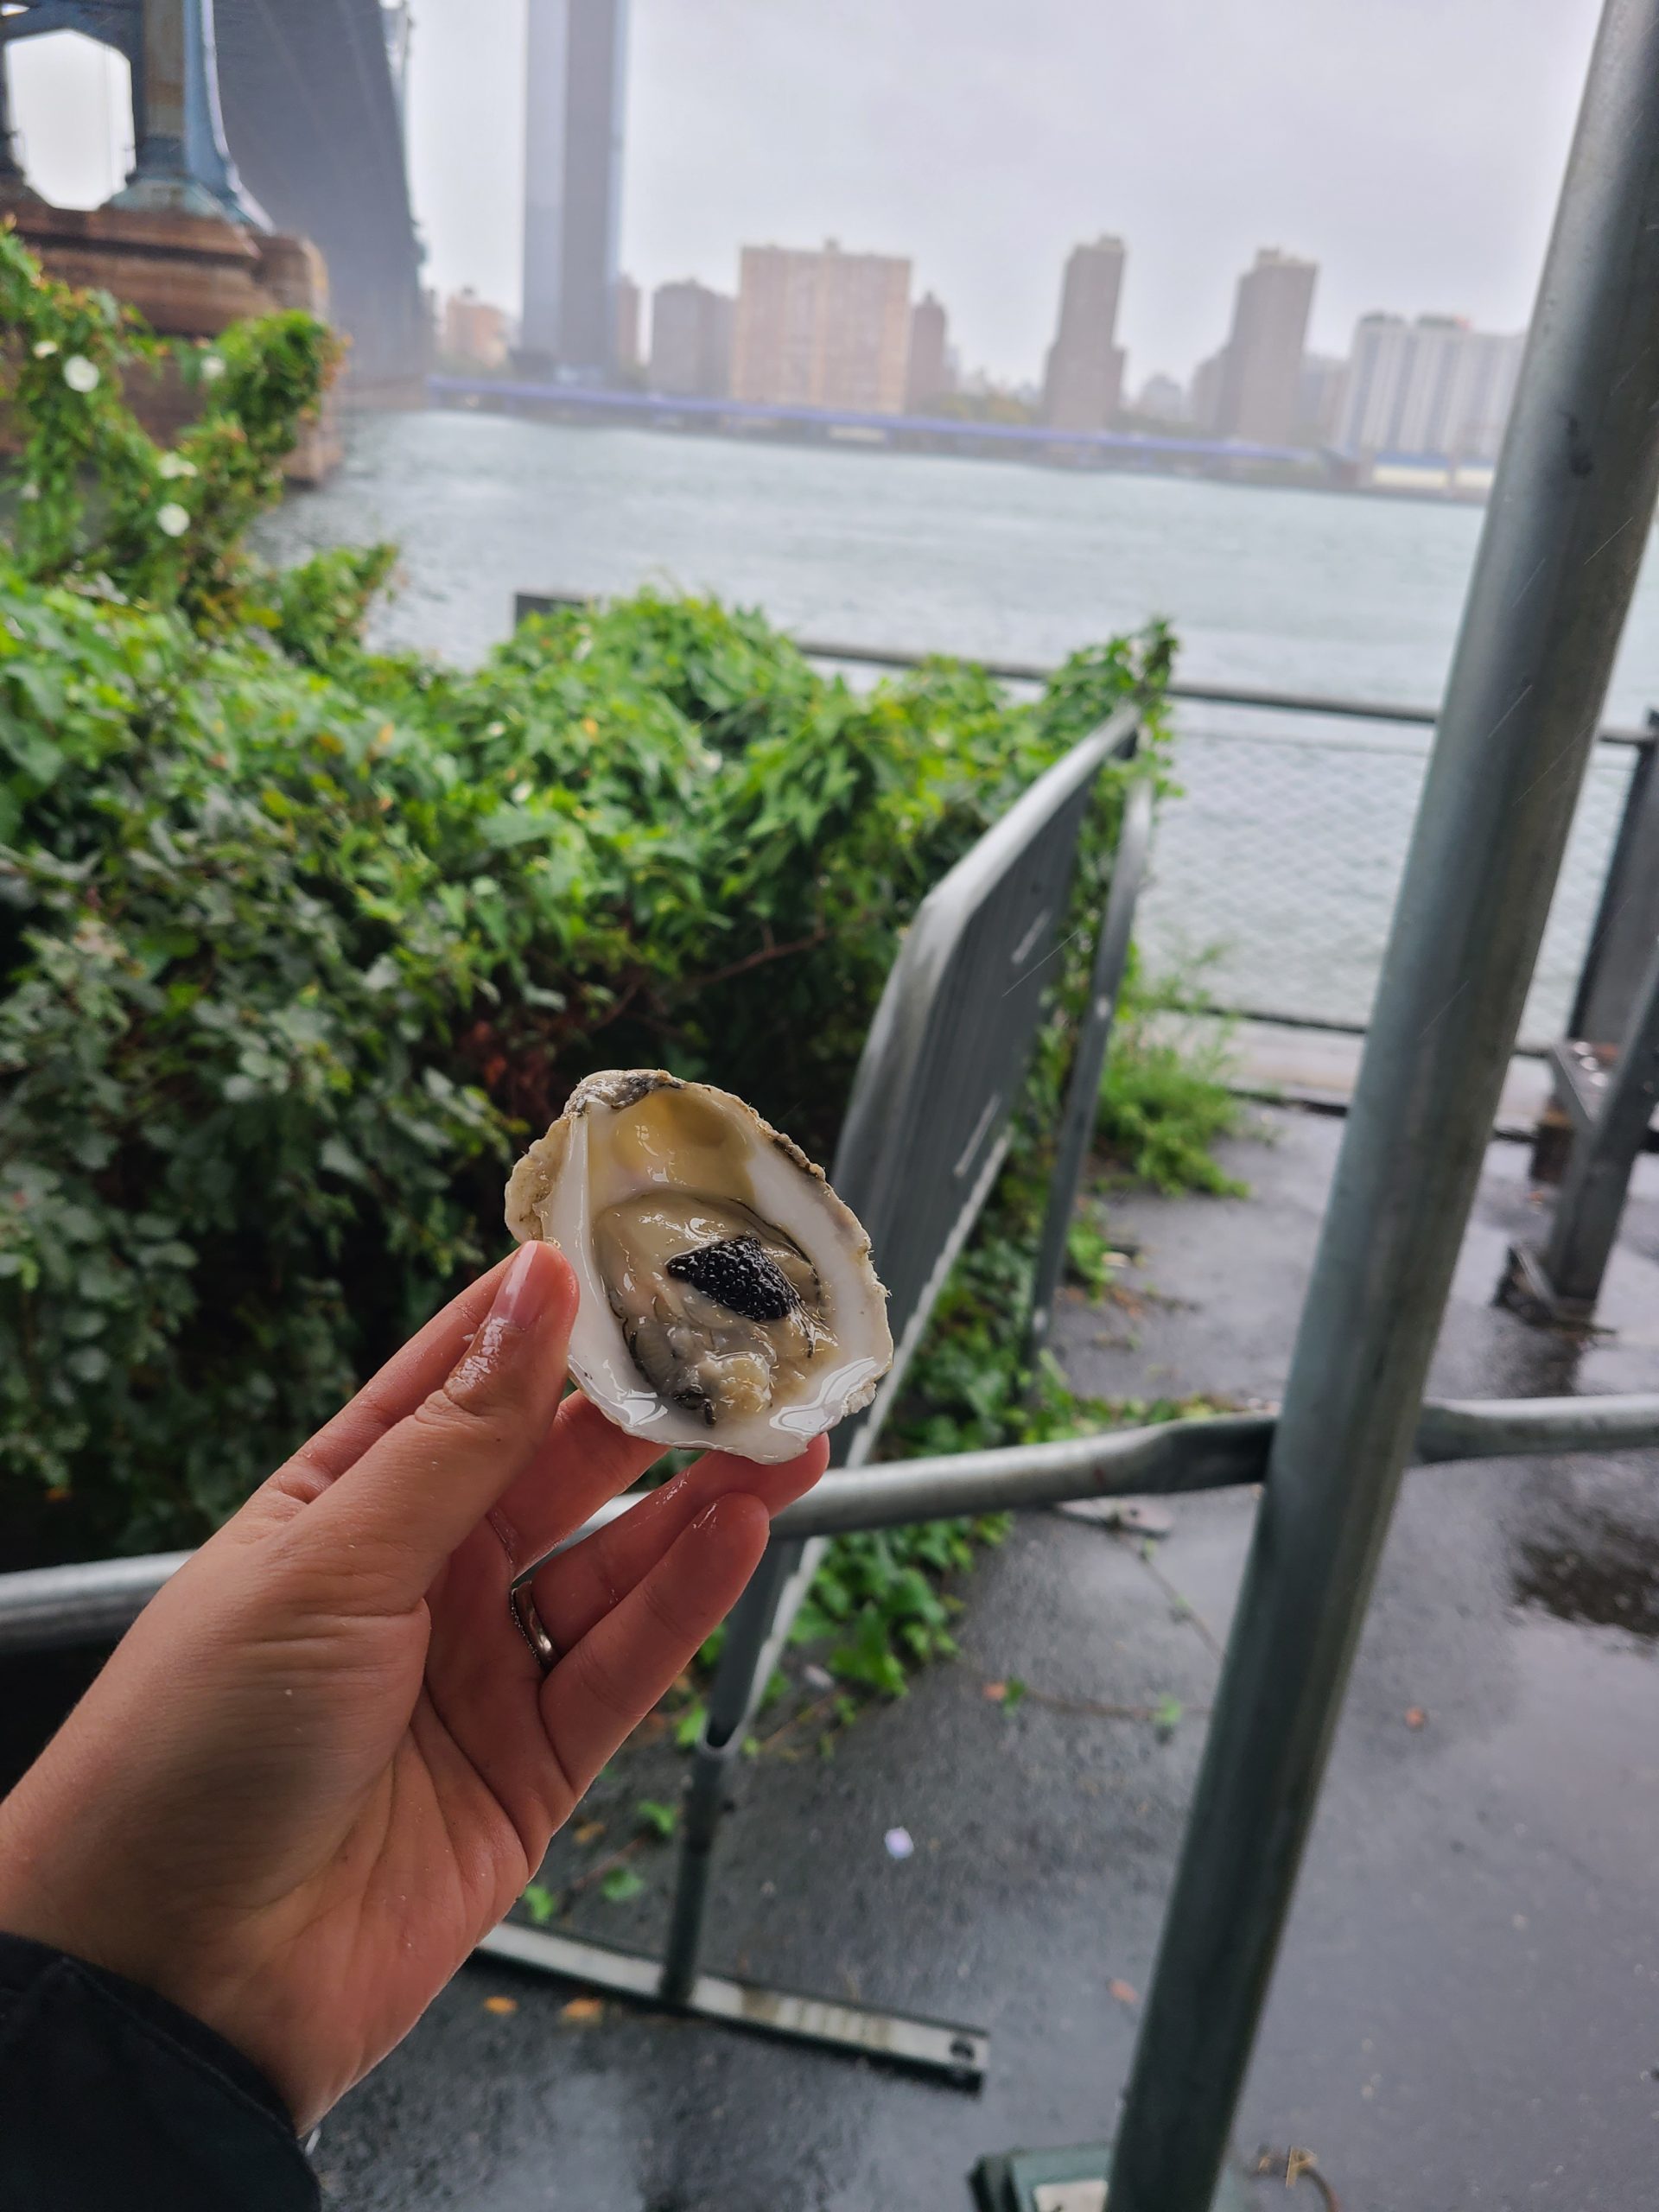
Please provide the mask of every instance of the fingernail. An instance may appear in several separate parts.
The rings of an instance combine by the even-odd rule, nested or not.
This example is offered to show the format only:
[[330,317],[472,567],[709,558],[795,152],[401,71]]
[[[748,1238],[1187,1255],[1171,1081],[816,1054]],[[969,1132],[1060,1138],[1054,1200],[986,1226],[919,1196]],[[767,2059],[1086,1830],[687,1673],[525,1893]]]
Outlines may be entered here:
[[551,1271],[541,1262],[539,1244],[532,1241],[521,1246],[499,1285],[488,1317],[489,1321],[526,1330],[533,1326],[546,1306]]

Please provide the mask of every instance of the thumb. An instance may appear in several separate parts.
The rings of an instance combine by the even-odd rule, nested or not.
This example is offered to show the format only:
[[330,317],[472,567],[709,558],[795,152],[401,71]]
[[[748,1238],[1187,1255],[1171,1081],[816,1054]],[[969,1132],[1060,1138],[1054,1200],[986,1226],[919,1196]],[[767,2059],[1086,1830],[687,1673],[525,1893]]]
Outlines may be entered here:
[[415,1410],[391,1429],[301,1516],[295,1525],[299,1541],[344,1548],[377,1601],[414,1605],[452,1554],[543,1446],[563,1395],[569,1337],[579,1296],[574,1271],[556,1246],[532,1241],[521,1248],[501,1279],[488,1313],[449,1376]]

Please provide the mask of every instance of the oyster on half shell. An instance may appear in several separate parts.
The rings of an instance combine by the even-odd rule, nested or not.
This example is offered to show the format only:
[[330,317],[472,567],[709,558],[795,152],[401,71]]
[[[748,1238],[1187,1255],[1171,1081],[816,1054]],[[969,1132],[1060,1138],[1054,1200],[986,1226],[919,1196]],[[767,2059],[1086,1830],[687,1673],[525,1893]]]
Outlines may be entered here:
[[516,1166],[506,1191],[506,1224],[518,1240],[556,1243],[574,1265],[582,1294],[570,1342],[570,1369],[586,1395],[618,1426],[669,1446],[719,1446],[758,1461],[792,1459],[811,1438],[868,1403],[893,1354],[885,1303],[863,1228],[801,1151],[734,1095],[656,1070],[591,1075],[572,1094],[563,1114]]

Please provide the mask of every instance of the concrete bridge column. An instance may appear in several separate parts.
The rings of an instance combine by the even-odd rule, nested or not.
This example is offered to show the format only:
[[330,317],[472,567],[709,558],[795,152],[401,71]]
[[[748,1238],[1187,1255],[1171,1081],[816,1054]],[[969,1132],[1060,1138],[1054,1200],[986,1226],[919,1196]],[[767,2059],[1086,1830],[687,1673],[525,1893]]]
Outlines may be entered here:
[[269,219],[243,187],[226,145],[220,112],[213,0],[142,0],[142,27],[133,82],[136,161],[126,187],[110,203],[113,207],[153,212],[165,211],[232,220],[262,230],[271,228]]

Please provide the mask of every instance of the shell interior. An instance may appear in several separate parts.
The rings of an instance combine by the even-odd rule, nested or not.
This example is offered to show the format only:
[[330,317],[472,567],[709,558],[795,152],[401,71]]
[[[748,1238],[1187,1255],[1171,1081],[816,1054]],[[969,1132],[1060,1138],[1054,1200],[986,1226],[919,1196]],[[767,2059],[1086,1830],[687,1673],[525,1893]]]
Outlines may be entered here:
[[757,1459],[792,1458],[810,1438],[869,1402],[893,1356],[882,1292],[860,1224],[799,1151],[731,1094],[649,1071],[591,1077],[575,1092],[564,1115],[518,1165],[508,1190],[507,1220],[515,1235],[556,1241],[575,1265],[582,1295],[571,1343],[571,1367],[584,1390],[614,1422],[664,1445],[717,1445]]

